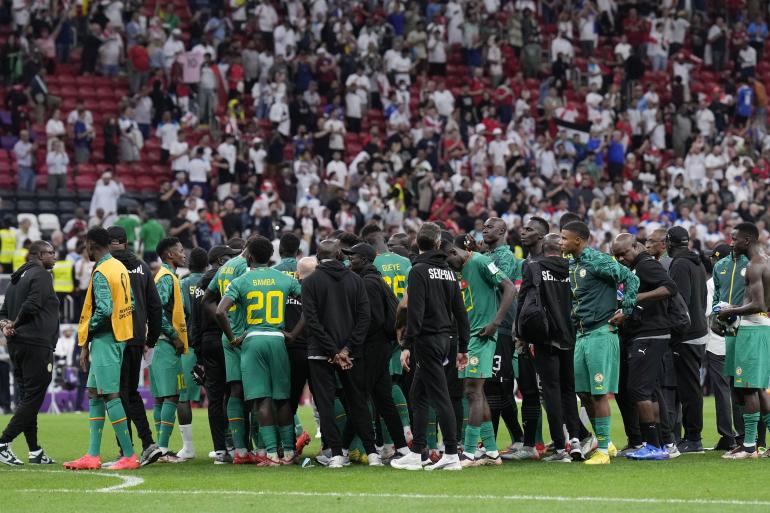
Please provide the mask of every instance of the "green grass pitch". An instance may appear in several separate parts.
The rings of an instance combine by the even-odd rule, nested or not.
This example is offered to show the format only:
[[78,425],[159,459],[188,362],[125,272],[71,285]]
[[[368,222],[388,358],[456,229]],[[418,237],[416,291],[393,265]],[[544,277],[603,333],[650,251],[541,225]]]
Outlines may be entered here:
[[[0,468],[0,509],[1,513],[38,512],[52,513],[131,512],[178,513],[239,512],[383,512],[408,511],[453,513],[522,511],[529,512],[668,512],[691,511],[700,513],[770,511],[770,460],[723,461],[717,453],[684,456],[670,462],[637,462],[614,460],[610,466],[591,467],[580,464],[550,465],[540,462],[506,462],[502,467],[472,469],[451,473],[408,472],[385,468],[351,467],[336,471],[319,467],[259,468],[252,466],[213,465],[206,456],[211,447],[205,410],[195,410],[194,425],[197,460],[179,464],[156,464],[134,472],[70,472],[55,464],[44,468]],[[87,447],[87,414],[41,415],[39,420],[40,440],[47,452],[59,463],[81,456]],[[704,445],[710,446],[717,440],[712,399],[706,398]],[[106,423],[102,448],[106,460],[116,452],[111,427]],[[613,412],[613,438],[619,446],[625,441],[618,411]],[[315,431],[310,410],[303,407],[301,417],[311,434]],[[22,436],[14,444],[15,453],[26,462],[26,445]],[[172,448],[182,446],[177,428],[172,436]],[[311,456],[318,452],[317,440],[304,453]],[[10,417],[0,415],[0,426],[5,426]],[[508,435],[504,428],[500,438],[501,447]]]

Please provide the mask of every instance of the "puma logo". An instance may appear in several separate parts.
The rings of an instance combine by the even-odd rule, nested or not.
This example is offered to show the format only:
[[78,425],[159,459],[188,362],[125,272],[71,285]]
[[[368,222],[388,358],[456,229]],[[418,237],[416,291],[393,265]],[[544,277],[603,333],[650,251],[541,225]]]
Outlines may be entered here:
[[638,349],[638,353],[639,352],[646,356],[646,349]]

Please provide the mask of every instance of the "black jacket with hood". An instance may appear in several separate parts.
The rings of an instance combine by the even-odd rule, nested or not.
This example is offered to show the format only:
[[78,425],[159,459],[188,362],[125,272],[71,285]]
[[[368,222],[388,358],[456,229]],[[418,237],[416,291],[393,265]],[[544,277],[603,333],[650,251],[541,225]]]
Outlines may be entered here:
[[470,336],[469,323],[459,284],[455,275],[446,262],[446,253],[435,250],[422,253],[415,258],[409,274],[407,291],[408,299],[406,335],[404,346],[408,348],[421,341],[422,335],[454,335],[456,330],[458,337],[458,353],[466,353]]
[[8,344],[27,344],[47,348],[53,350],[56,346],[59,336],[59,302],[53,287],[53,279],[51,273],[38,263],[27,262],[14,272],[11,276],[11,282],[6,293],[4,303],[0,309],[0,318],[15,321],[15,335],[8,338]]
[[669,274],[688,307],[691,324],[689,330],[675,341],[693,343],[705,344],[705,340],[700,341],[708,334],[708,323],[705,315],[707,295],[707,276],[698,254],[683,248],[679,248],[671,253],[672,261],[669,268]]
[[128,271],[130,284],[134,301],[133,317],[134,331],[134,337],[126,343],[133,346],[142,346],[146,344],[151,347],[155,345],[160,334],[162,306],[160,300],[151,271],[148,265],[129,250],[112,251],[111,255],[122,263]]
[[382,344],[391,342],[393,338],[395,325],[395,310],[398,302],[391,288],[387,286],[378,270],[372,264],[368,264],[357,274],[363,279],[370,307],[370,320],[366,344]]
[[[561,256],[543,256],[534,259],[541,273],[540,282],[541,303],[544,311],[547,316],[549,340],[539,341],[525,341],[532,344],[544,344],[563,349],[568,349],[574,347],[575,341],[575,330],[571,316],[572,302],[569,277],[569,261]],[[527,295],[536,293],[536,288],[534,282],[532,259],[526,259],[522,267],[522,280],[517,301],[517,318],[518,318]]]
[[[635,338],[668,335],[671,331],[671,323],[668,317],[668,299],[663,300],[638,302],[634,312],[624,323],[621,328],[620,333],[625,340],[631,340]],[[638,293],[649,292],[662,286],[667,288],[672,295],[677,293],[677,286],[668,274],[662,264],[645,251],[642,251],[632,263],[631,268],[639,279]]]
[[352,358],[363,357],[363,345],[368,333],[370,318],[370,307],[363,280],[337,260],[323,260],[312,274],[302,281],[302,308],[306,323],[305,330],[308,347],[308,357],[332,357],[346,346]]

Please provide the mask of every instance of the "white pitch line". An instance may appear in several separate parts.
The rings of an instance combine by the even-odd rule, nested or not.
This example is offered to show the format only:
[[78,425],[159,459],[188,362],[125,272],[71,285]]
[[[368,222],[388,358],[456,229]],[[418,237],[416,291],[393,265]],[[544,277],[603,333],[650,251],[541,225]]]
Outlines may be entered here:
[[319,498],[363,498],[451,500],[525,501],[542,502],[593,502],[647,504],[670,504],[732,506],[770,506],[770,501],[727,499],[693,499],[649,498],[623,498],[580,496],[575,497],[565,496],[511,495],[496,496],[492,495],[432,494],[393,493],[315,492],[260,490],[157,490],[152,489],[140,490],[114,487],[114,489],[85,490],[77,489],[21,489],[15,491],[29,493],[102,493],[109,490],[114,493],[145,495],[212,495],[235,496],[284,496]]
[[[53,470],[38,470],[18,469],[21,471],[25,471],[39,473],[57,473],[62,474],[67,473],[71,475],[108,477],[120,479],[122,482],[117,485],[102,488],[94,490],[82,490],[88,493],[106,493],[120,491],[143,484],[145,480],[140,477],[131,475],[112,473],[85,471]],[[37,491],[50,491],[44,489],[36,490]],[[30,490],[22,490],[25,491],[32,491]]]

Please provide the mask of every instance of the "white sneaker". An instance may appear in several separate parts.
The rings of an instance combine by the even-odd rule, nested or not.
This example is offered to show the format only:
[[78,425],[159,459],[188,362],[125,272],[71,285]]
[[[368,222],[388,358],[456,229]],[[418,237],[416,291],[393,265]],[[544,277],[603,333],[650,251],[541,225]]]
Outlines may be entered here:
[[314,438],[319,439],[322,437],[320,428],[317,428],[316,434],[315,434]]
[[450,455],[444,454],[440,460],[434,464],[426,466],[424,470],[431,471],[438,470],[453,471],[457,471],[462,470],[462,466],[460,462],[459,458],[457,454]]
[[665,447],[669,455],[669,459],[679,458],[677,457],[681,456],[681,454],[677,447],[675,443],[670,443],[672,444],[667,444]]
[[474,453],[474,457],[475,459],[479,459],[486,454],[486,450],[483,446],[481,447],[477,447],[476,451]]
[[519,451],[523,448],[523,442],[514,442],[500,455],[503,460],[514,460],[514,454]]
[[191,460],[195,458],[195,452],[194,450],[190,450],[186,447],[184,447],[178,452],[177,453],[177,458],[184,461]]
[[511,459],[516,460],[538,460],[540,459],[538,451],[534,447],[530,447],[524,446],[522,449],[512,454]]
[[208,458],[213,459],[215,459],[218,455],[217,451],[213,450],[208,453]]
[[584,438],[581,442],[581,450],[583,454],[583,458],[586,459],[598,448],[598,439],[592,434],[588,437]]
[[332,456],[331,451],[327,449],[328,450],[324,450],[315,457],[316,462],[323,466],[328,466],[331,460]]
[[379,451],[380,458],[384,461],[391,459],[396,453],[395,449],[393,444],[387,444],[382,447]]
[[22,466],[23,462],[13,453],[10,443],[5,444],[0,444],[0,464],[4,464],[10,466]]
[[410,451],[410,453],[400,458],[395,459],[390,462],[391,467],[398,469],[407,470],[420,470],[423,468],[422,463],[422,459],[420,454]]
[[379,454],[375,453],[372,453],[367,456],[369,466],[383,466],[383,463],[381,458]]
[[343,456],[333,456],[329,461],[327,468],[343,468],[345,465],[345,461]]

